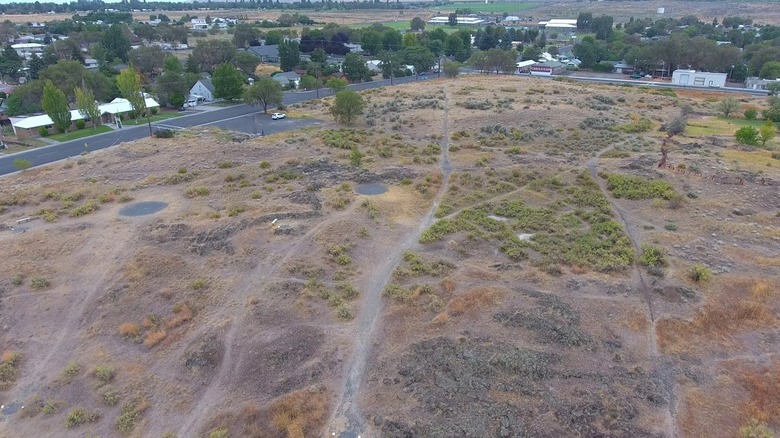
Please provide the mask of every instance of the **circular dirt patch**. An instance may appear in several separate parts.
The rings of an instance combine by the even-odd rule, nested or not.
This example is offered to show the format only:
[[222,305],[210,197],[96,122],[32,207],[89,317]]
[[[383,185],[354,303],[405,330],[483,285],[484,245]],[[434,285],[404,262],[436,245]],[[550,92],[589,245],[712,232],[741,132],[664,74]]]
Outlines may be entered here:
[[377,195],[382,194],[388,191],[388,187],[382,184],[372,183],[367,184],[359,184],[356,189],[356,193],[364,195]]
[[168,203],[157,201],[145,201],[131,204],[126,206],[120,210],[119,214],[123,216],[142,216],[156,213],[168,207]]

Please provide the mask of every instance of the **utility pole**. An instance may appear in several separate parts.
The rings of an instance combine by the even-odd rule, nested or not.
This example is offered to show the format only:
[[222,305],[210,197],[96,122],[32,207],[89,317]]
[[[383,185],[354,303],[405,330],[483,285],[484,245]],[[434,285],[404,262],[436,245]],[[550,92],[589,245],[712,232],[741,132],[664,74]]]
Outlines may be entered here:
[[320,63],[317,63],[315,71],[317,76],[316,77],[316,95],[319,100],[319,96],[320,97],[319,93],[321,78],[321,73],[320,69],[321,67]]

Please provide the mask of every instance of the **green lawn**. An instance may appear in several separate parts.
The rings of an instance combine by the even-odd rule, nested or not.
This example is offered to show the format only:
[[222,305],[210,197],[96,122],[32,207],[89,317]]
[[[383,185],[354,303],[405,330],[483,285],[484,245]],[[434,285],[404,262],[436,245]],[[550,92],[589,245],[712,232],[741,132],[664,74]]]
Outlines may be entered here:
[[732,135],[740,128],[746,126],[753,126],[758,128],[766,122],[763,120],[750,120],[739,118],[724,118],[719,116],[702,119],[690,120],[685,131],[686,135],[693,136],[716,135]]
[[81,138],[103,133],[111,131],[112,129],[108,127],[103,125],[99,125],[95,130],[90,126],[83,129],[60,134],[50,135],[48,138],[55,141],[63,142]]
[[532,3],[506,2],[501,2],[485,4],[484,2],[476,1],[468,1],[466,2],[456,2],[451,4],[433,7],[434,10],[449,11],[454,11],[457,9],[470,9],[475,13],[483,12],[488,13],[505,13],[511,14],[525,10],[532,9],[537,6]]

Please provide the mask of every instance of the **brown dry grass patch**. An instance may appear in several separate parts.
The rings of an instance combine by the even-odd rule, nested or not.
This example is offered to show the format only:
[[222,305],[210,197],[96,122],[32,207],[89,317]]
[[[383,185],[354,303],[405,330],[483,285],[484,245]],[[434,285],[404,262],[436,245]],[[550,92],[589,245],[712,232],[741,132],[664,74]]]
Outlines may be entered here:
[[753,419],[768,423],[771,426],[780,426],[780,377],[780,360],[775,360],[772,364],[765,366],[746,366],[736,372],[736,381],[748,392],[748,398],[742,405],[741,412],[745,423]]
[[140,328],[138,324],[130,322],[126,322],[119,326],[119,333],[123,336],[129,337],[133,337],[138,336],[140,332]]
[[435,317],[432,322],[436,324],[443,324],[449,321],[450,317],[455,317],[497,305],[502,297],[506,295],[506,290],[495,287],[478,287],[463,293],[449,300],[444,310]]
[[328,412],[328,396],[323,387],[300,390],[289,394],[273,402],[271,408],[273,425],[278,431],[285,432],[288,438],[301,438],[305,436],[317,436],[324,423],[325,418]]
[[144,341],[144,345],[151,348],[157,345],[164,340],[167,336],[167,332],[163,329],[157,329],[159,330],[152,331],[147,334]]
[[185,304],[175,306],[173,310],[175,316],[169,320],[166,324],[168,328],[175,328],[184,323],[192,319],[193,313],[190,307],[187,303],[183,303]]
[[660,320],[657,325],[657,333],[658,345],[664,353],[680,353],[688,351],[695,345],[708,341],[724,340],[737,333],[744,332],[764,327],[771,327],[776,325],[777,296],[776,292],[780,287],[780,283],[769,280],[737,279],[721,283],[720,293],[712,298],[698,310],[692,320],[687,321],[675,319]]

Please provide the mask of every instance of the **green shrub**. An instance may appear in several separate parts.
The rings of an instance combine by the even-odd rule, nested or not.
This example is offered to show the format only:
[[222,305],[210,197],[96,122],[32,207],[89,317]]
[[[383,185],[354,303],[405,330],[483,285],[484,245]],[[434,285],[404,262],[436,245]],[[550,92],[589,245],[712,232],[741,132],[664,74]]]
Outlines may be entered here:
[[151,114],[153,115],[157,115],[158,113],[158,108],[154,107],[156,108],[151,108]]
[[339,319],[347,321],[353,319],[354,315],[350,308],[344,304],[340,304],[336,309],[336,314]]
[[80,426],[83,424],[96,422],[100,417],[100,413],[94,411],[90,411],[80,407],[76,408],[69,413],[66,419],[66,427],[69,429],[75,428]]
[[677,231],[678,228],[676,224],[672,223],[669,223],[664,226],[665,229],[669,231]]
[[759,138],[759,130],[752,126],[746,126],[737,130],[735,134],[736,139],[739,143],[751,145],[757,145]]
[[660,247],[647,244],[642,244],[641,249],[642,249],[642,253],[640,257],[640,263],[645,266],[653,268],[654,267],[662,267],[667,266],[668,262],[666,259],[666,254],[664,249]]
[[711,270],[700,264],[695,264],[690,273],[690,278],[695,282],[699,284],[705,284],[710,282],[712,278],[712,274]]
[[101,397],[104,403],[109,406],[114,406],[118,404],[120,397],[118,393],[113,388],[109,388],[101,393]]
[[30,288],[36,290],[41,290],[49,288],[51,286],[51,282],[46,278],[44,277],[36,277],[31,280],[30,284]]
[[93,376],[97,379],[103,384],[107,384],[111,382],[115,379],[116,375],[116,369],[111,366],[97,366],[93,371]]
[[671,183],[660,179],[650,180],[641,177],[629,176],[618,174],[610,174],[607,179],[608,183],[608,189],[616,198],[637,199],[643,199],[660,198],[668,200],[673,198],[676,193]]
[[13,164],[14,168],[20,171],[28,170],[31,166],[32,168],[32,163],[28,160],[18,158],[14,160]]
[[221,161],[217,163],[217,167],[221,169],[226,169],[234,167],[234,163],[233,163],[229,161]]
[[189,198],[193,198],[199,196],[207,196],[210,194],[210,190],[206,187],[202,186],[198,186],[194,187],[188,187],[185,191],[185,196]]
[[750,107],[744,111],[744,115],[745,119],[750,120],[755,120],[758,112],[756,108],[752,107]]
[[99,209],[99,203],[95,200],[89,200],[85,201],[82,205],[71,211],[70,216],[73,217],[80,217],[91,213]]
[[49,133],[48,128],[46,127],[40,127],[39,130],[39,135],[42,137],[48,137]]
[[746,425],[740,428],[740,438],[775,438],[774,432],[768,427],[767,423],[759,421],[755,419],[751,419],[751,421]]
[[136,399],[123,405],[122,410],[122,414],[116,419],[115,426],[118,432],[123,435],[128,435],[133,431],[136,421],[140,416],[148,407],[147,403],[143,400]]
[[86,122],[83,120],[77,120],[75,123],[77,129],[81,130],[85,128],[86,126]]
[[175,136],[175,132],[173,130],[169,129],[158,129],[154,132],[154,136],[157,138],[172,138]]

